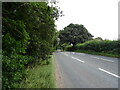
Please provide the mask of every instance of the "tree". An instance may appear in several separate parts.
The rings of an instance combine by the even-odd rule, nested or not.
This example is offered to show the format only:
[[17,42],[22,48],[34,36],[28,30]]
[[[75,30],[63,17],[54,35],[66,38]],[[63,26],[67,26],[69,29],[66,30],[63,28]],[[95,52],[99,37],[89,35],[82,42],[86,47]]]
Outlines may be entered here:
[[[55,20],[59,19],[57,18],[62,15],[61,11],[57,9],[54,4],[52,7],[52,2],[50,7],[48,4],[48,2],[20,2],[14,3],[10,2],[12,3],[4,3],[3,6],[3,18],[8,18],[15,21],[19,21],[23,22],[26,27],[25,30],[29,33],[30,41],[29,39],[30,44],[29,44],[27,49],[26,51],[28,55],[32,56],[37,59],[43,58],[41,59],[46,59],[51,52],[53,51],[54,45],[53,46],[56,32],[55,25]],[[6,34],[6,31],[4,29],[4,34]],[[18,35],[16,34],[15,34],[16,36]],[[19,29],[18,30],[19,32]]]
[[96,37],[98,38],[95,38],[95,40],[104,40],[100,37]]
[[91,40],[93,36],[91,35],[83,25],[75,24],[70,23],[72,24],[70,24],[62,30],[61,29],[59,36],[61,45],[62,44],[64,43],[73,44],[73,48],[77,43],[84,43],[86,41]]

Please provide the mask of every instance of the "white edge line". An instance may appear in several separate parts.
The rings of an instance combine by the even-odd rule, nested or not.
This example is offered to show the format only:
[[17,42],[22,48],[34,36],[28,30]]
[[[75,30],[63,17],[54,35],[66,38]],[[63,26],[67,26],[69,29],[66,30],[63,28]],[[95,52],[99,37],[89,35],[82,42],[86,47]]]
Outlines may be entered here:
[[105,61],[114,62],[114,61],[106,59],[96,57],[92,56],[90,56],[90,57],[103,60]]
[[101,59],[105,61],[114,62],[114,61],[106,59],[100,58]]
[[74,59],[83,63],[85,63],[85,62],[81,60],[74,57],[71,57]]
[[105,70],[101,68],[98,68],[99,70],[107,73],[115,77],[120,78],[120,76],[117,75]]
[[67,56],[69,55],[67,54],[63,54]]

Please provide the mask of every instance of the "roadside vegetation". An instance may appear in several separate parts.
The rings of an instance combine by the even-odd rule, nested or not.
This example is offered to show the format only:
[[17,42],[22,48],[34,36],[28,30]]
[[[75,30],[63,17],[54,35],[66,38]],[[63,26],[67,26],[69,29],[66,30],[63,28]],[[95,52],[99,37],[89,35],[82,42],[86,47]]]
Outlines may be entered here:
[[[55,27],[55,20],[57,20],[62,14],[60,10],[56,5],[56,2],[51,2],[51,5],[47,5],[50,3],[46,2],[3,2],[2,5],[2,35],[3,33],[2,42],[2,48],[3,46],[2,55],[2,89],[7,90],[5,89],[14,88],[20,88],[20,84],[21,82],[26,80],[27,79],[32,81],[28,82],[24,82],[27,83],[25,87],[27,87],[27,86],[31,88],[36,87],[34,81],[32,80],[37,80],[36,82],[41,81],[36,85],[40,84],[41,86],[42,87],[47,88],[54,87],[53,83],[50,77],[51,77],[51,68],[52,66],[50,57],[55,49],[57,42],[56,44],[57,37],[56,35],[57,31]],[[45,65],[42,63],[46,62],[46,64]],[[32,78],[31,74],[32,75],[34,76]],[[30,78],[29,76],[28,74],[30,74]],[[33,83],[32,87],[31,83]],[[37,77],[35,76],[38,75]],[[40,81],[39,79],[40,76]],[[41,85],[44,84],[46,85]],[[37,79],[38,76],[38,80]]]
[[86,29],[84,25],[74,24],[70,24],[62,30],[58,32],[56,28],[55,22],[59,17],[63,16],[62,12],[58,6],[56,5],[56,1],[53,0],[53,2],[3,2],[2,5],[2,58],[2,89],[5,90],[13,88],[53,88],[55,87],[54,76],[53,62],[51,57],[53,52],[57,49],[60,49],[69,51],[82,52],[86,53],[103,55],[115,57],[119,57],[120,51],[120,41],[101,40],[103,39],[99,38],[98,39],[100,40],[95,40],[93,39],[93,35]]
[[93,38],[93,34],[92,36],[83,25],[75,24],[70,24],[62,30],[60,31],[59,32],[60,43],[59,48],[63,50],[61,51],[66,51],[64,50],[69,51],[80,52],[84,53],[93,54],[106,56],[115,57],[120,57],[120,40],[104,40],[100,37],[98,37],[94,39]]
[[84,53],[93,54],[97,55],[108,56],[113,57],[120,58],[120,51],[119,44],[120,46],[120,41],[115,40],[117,41],[113,40],[115,41],[107,40],[92,40],[87,42],[80,44],[82,43],[78,43],[74,49],[72,46],[67,47],[66,50],[68,51],[72,51]]
[[33,68],[30,67],[26,69],[27,76],[26,77],[21,83],[20,86],[20,88],[55,88],[56,87],[55,80],[54,65],[54,61],[52,56],[48,59],[49,63],[48,65],[46,61],[43,61],[39,66],[38,62]]

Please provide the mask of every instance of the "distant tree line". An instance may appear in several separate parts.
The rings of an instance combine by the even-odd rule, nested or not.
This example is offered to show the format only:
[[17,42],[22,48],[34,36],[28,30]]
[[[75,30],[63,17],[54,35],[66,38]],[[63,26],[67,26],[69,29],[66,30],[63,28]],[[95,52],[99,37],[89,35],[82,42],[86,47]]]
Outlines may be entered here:
[[69,51],[75,51],[82,52],[80,51],[87,52],[99,52],[103,55],[104,54],[110,54],[110,56],[120,57],[119,55],[120,53],[120,40],[104,40],[100,37],[98,37],[94,39],[93,40],[93,35],[89,33],[87,29],[83,26],[85,25],[74,24],[70,24],[62,30],[59,31],[60,45],[59,45],[61,49]]

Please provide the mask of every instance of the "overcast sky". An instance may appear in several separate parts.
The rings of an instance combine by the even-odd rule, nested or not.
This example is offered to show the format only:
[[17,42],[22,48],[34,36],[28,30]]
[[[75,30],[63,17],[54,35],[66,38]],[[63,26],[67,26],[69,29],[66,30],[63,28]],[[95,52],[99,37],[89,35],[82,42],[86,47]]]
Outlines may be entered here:
[[120,1],[120,0],[57,0],[60,2],[57,5],[60,7],[63,12],[63,13],[65,16],[59,18],[57,22],[56,20],[57,29],[60,30],[62,29],[71,23],[76,24],[83,24],[90,33],[95,37],[102,37],[103,39],[107,39],[114,40],[118,38],[118,1]]

